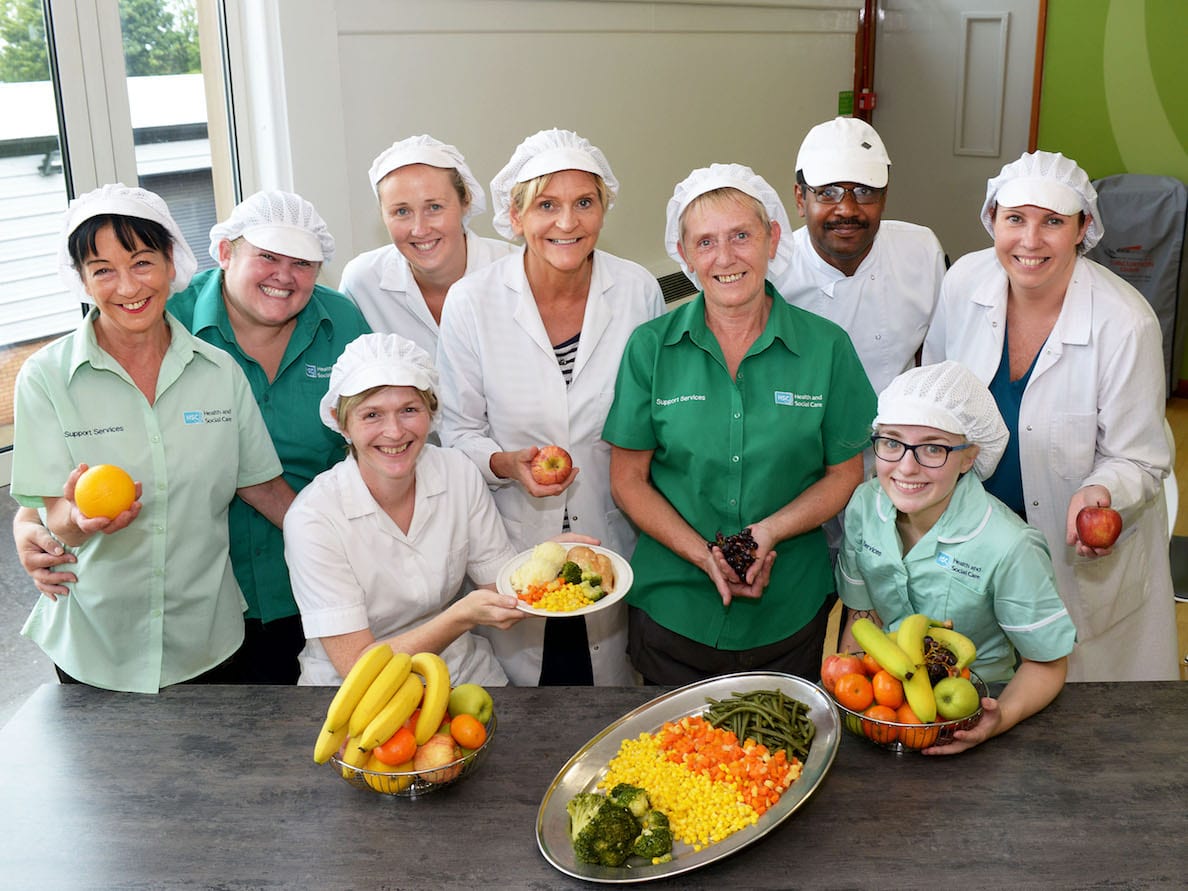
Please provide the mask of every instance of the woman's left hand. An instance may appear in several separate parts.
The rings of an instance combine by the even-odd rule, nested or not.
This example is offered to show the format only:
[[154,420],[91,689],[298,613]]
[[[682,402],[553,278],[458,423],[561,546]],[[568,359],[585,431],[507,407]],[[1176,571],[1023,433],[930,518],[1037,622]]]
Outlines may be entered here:
[[1076,517],[1083,507],[1109,507],[1111,503],[1111,494],[1105,486],[1094,484],[1079,489],[1071,498],[1066,518],[1066,544],[1076,546],[1076,551],[1079,556],[1093,558],[1106,556],[1112,553],[1112,548],[1093,548],[1080,541],[1076,526]]
[[715,546],[710,551],[707,573],[715,584],[722,598],[724,605],[728,606],[734,597],[757,599],[761,597],[770,580],[772,565],[776,556],[774,549],[774,543],[764,530],[760,532],[758,524],[750,526],[757,545],[755,561],[748,570],[745,578],[740,580],[738,576],[726,561],[721,549]]

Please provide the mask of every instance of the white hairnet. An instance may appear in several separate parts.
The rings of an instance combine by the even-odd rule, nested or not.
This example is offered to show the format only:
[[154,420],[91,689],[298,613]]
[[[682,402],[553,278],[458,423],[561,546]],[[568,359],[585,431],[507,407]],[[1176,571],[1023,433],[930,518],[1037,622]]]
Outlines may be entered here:
[[329,262],[334,256],[334,240],[322,219],[312,204],[300,196],[286,191],[270,190],[258,192],[245,199],[234,208],[228,219],[213,226],[210,231],[210,255],[218,261],[219,244],[224,240],[233,241],[241,236],[257,248],[312,262]]
[[873,424],[876,431],[880,425],[904,425],[932,427],[950,433],[962,435],[970,442],[980,446],[973,469],[983,480],[994,472],[1009,440],[1009,433],[996,404],[986,385],[962,364],[949,360],[937,364],[910,369],[896,377],[878,397],[878,412]]
[[992,212],[996,206],[1010,207],[1035,206],[1066,215],[1083,212],[1091,218],[1079,250],[1082,254],[1092,248],[1104,236],[1104,225],[1099,216],[1096,191],[1086,173],[1072,160],[1059,153],[1038,151],[1023,154],[1019,159],[1002,167],[999,175],[988,181],[986,198],[980,216],[986,230],[993,236]]
[[821,186],[839,182],[853,182],[877,188],[885,187],[888,182],[888,168],[891,163],[882,140],[871,125],[860,119],[840,116],[832,120],[815,126],[808,132],[799,149],[796,161],[796,170],[801,172],[807,185]]
[[515,185],[549,174],[565,170],[579,170],[601,176],[609,193],[608,212],[613,206],[618,194],[619,185],[604,154],[590,142],[572,131],[557,129],[541,131],[527,138],[516,148],[507,164],[490,182],[494,216],[493,227],[506,238],[515,238],[510,218],[511,193]]
[[326,427],[346,435],[333,414],[341,397],[356,395],[374,387],[385,386],[411,386],[419,390],[435,391],[439,376],[429,354],[414,342],[395,334],[370,333],[359,336],[346,347],[332,368],[328,391],[320,401],[320,416]]
[[173,293],[185,289],[197,268],[197,260],[163,199],[153,192],[137,187],[128,187],[121,183],[103,185],[74,199],[64,214],[58,256],[60,277],[70,291],[82,301],[93,303],[69,254],[69,237],[84,221],[97,216],[112,214],[150,220],[164,227],[172,239],[172,261],[175,269],[171,287]]
[[456,170],[469,190],[471,200],[463,215],[463,222],[486,209],[485,193],[467,165],[463,156],[455,146],[443,143],[429,135],[417,135],[395,142],[375,158],[369,170],[369,178],[374,192],[378,195],[378,183],[389,173],[402,167],[414,164],[422,164],[448,170]]
[[709,167],[693,170],[682,182],[678,183],[667,205],[665,244],[669,256],[678,263],[697,288],[702,288],[697,276],[680,255],[677,248],[680,238],[680,218],[685,209],[699,196],[721,188],[733,188],[759,201],[764,207],[770,220],[778,223],[782,234],[776,256],[768,265],[768,279],[778,278],[787,267],[793,253],[790,222],[785,208],[777,193],[766,180],[744,165],[713,163]]

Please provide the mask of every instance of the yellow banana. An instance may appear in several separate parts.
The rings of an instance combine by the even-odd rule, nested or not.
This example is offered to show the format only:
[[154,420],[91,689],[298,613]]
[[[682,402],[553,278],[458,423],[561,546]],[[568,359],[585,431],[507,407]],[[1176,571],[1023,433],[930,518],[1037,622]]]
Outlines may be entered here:
[[336,730],[349,724],[351,715],[367,690],[394,654],[388,645],[380,645],[372,648],[363,654],[352,667],[332,700],[327,712],[326,723]]
[[902,648],[894,642],[872,621],[866,617],[861,617],[852,624],[851,633],[856,641],[880,666],[901,681],[909,680],[916,670],[916,664],[912,662]]
[[968,667],[976,658],[976,646],[967,636],[942,626],[930,628],[928,634],[937,642],[952,652],[957,658],[956,667],[958,671]]
[[353,740],[348,740],[341,759],[345,766],[342,769],[343,777],[349,780],[358,775],[352,768],[364,768],[370,757],[370,751],[361,750],[355,745]]
[[387,663],[363,695],[350,717],[349,726],[350,735],[357,738],[390,700],[407,678],[411,670],[411,656],[405,653],[396,653]]
[[336,729],[331,728],[327,722],[322,727],[315,744],[314,755],[314,762],[320,764],[327,762],[332,755],[336,753],[345,741],[348,735],[348,729],[345,724]]
[[447,665],[441,657],[435,653],[424,652],[415,654],[412,658],[412,670],[425,678],[425,691],[420,713],[417,720],[414,732],[417,745],[422,745],[438,730],[447,711],[450,688],[450,679]]
[[936,704],[935,697],[927,669],[921,667],[914,674],[910,680],[904,682],[904,692],[909,706],[919,719],[924,722],[933,722],[936,718]]
[[929,617],[923,614],[917,613],[908,616],[902,620],[898,627],[896,639],[899,646],[915,666],[924,666],[924,646],[923,639],[930,626]]
[[422,686],[420,677],[410,673],[390,700],[358,737],[353,737],[353,744],[347,747],[367,751],[385,742],[407,721],[422,700]]

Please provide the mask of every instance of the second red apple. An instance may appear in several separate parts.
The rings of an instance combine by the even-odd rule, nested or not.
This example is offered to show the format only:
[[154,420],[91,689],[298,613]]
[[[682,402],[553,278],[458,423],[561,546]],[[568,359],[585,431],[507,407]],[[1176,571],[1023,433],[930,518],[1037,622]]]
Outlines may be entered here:
[[533,478],[536,482],[542,485],[554,485],[562,483],[570,474],[573,464],[570,454],[564,449],[556,445],[547,445],[540,449],[532,461],[530,467]]

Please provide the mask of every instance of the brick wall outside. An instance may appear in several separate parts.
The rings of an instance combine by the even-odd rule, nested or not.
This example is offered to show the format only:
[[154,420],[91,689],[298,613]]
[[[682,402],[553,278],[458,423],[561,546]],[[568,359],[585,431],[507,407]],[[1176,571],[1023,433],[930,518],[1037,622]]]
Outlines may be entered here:
[[13,396],[17,374],[25,359],[57,337],[11,346],[0,347],[0,428],[13,424]]

